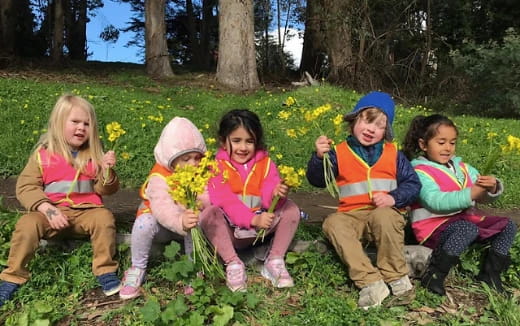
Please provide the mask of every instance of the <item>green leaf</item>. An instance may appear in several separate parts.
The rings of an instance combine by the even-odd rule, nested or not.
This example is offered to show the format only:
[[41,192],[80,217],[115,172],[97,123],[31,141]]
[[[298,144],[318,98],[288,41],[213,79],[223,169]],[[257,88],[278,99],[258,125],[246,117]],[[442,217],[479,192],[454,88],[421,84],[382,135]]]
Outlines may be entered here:
[[214,309],[210,309],[215,313],[215,315],[213,319],[213,325],[218,326],[223,326],[227,324],[233,317],[234,313],[234,308],[228,305],[224,305],[222,308],[214,306]]
[[180,249],[180,244],[175,241],[172,241],[170,244],[165,247],[164,252],[164,256],[169,259],[174,259],[175,257],[178,253]]
[[34,305],[35,306],[35,310],[40,314],[42,314],[49,313],[53,311],[53,308],[49,303],[41,301],[37,301]]
[[159,302],[158,304],[157,299],[153,298],[149,300],[145,303],[145,304],[140,310],[143,316],[143,320],[147,322],[154,322],[158,319],[160,312],[161,312]]
[[199,326],[204,325],[204,317],[197,311],[195,311],[191,313],[189,318],[188,321],[188,325],[191,326]]
[[293,264],[300,258],[298,254],[293,252],[288,252],[286,256],[285,263],[288,264]]
[[48,326],[50,325],[50,321],[47,319],[39,319],[35,320],[32,324],[32,325],[37,326]]
[[251,293],[247,293],[246,298],[247,306],[250,308],[255,308],[258,304],[260,301],[260,299],[255,295]]

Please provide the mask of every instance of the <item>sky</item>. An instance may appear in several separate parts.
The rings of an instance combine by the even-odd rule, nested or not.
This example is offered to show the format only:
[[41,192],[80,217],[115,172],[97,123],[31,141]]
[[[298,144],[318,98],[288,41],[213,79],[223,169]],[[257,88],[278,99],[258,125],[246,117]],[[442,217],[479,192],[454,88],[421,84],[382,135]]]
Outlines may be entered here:
[[[133,36],[133,32],[120,32],[119,38],[116,43],[108,43],[103,41],[99,36],[106,26],[111,24],[120,29],[125,27],[130,20],[132,13],[130,10],[130,5],[126,3],[117,3],[110,1],[105,1],[104,7],[97,10],[95,17],[91,17],[91,21],[87,24],[87,38],[88,52],[93,52],[93,55],[88,58],[89,61],[118,62],[143,63],[141,58],[138,53],[139,49],[136,47],[124,47]],[[285,43],[285,51],[291,52],[295,61],[295,65],[298,66],[301,58],[302,43],[303,39],[295,37]],[[299,34],[294,31],[293,34]],[[278,40],[276,35],[275,40]]]

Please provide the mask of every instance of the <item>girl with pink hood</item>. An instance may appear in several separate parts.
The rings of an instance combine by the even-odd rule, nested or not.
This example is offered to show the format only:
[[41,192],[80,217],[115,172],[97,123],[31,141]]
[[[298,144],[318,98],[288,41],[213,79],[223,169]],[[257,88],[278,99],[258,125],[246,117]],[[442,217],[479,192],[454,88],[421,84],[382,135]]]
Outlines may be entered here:
[[[203,137],[195,125],[186,118],[175,117],[164,128],[154,150],[154,154],[156,162],[140,190],[142,201],[138,209],[136,220],[133,226],[131,237],[131,255],[132,265],[125,273],[123,284],[120,294],[121,299],[131,299],[140,295],[140,287],[144,279],[152,242],[168,243],[173,240],[180,241],[187,236],[187,232],[197,225],[199,219],[197,214],[174,201],[169,194],[170,188],[165,179],[173,173],[176,166],[193,165],[198,165],[206,150],[206,146]],[[206,192],[198,196],[202,206],[208,206],[210,201]]]

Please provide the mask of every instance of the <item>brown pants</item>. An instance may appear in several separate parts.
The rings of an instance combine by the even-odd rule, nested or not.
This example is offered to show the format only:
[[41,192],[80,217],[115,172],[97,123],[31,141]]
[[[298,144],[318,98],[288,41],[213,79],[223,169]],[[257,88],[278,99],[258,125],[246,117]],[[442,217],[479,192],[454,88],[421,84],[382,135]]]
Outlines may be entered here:
[[6,269],[0,275],[1,280],[19,284],[25,283],[30,277],[27,266],[39,245],[40,239],[62,238],[84,236],[89,236],[92,244],[93,254],[92,268],[94,275],[98,276],[106,273],[118,271],[118,263],[113,259],[116,249],[116,233],[115,220],[111,212],[104,208],[96,208],[76,209],[65,207],[58,207],[69,219],[70,226],[62,230],[55,230],[51,228],[45,216],[38,212],[31,212],[21,217],[16,224],[11,240],[11,245]]
[[[404,255],[404,231],[405,221],[402,215],[392,208],[377,208],[373,210],[363,210],[348,212],[339,212],[328,215],[323,224],[324,232],[349,270],[349,276],[358,288],[362,288],[372,283],[382,280],[388,283],[409,274]],[[367,238],[375,243],[377,250],[377,267],[373,266],[369,258],[364,251],[361,238]]]

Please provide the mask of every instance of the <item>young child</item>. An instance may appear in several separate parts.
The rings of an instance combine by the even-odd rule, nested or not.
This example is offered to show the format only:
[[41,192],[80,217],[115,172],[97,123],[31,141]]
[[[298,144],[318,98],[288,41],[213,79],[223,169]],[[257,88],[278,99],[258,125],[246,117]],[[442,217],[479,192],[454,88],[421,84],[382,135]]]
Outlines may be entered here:
[[[391,287],[393,295],[399,296],[412,289],[404,254],[404,232],[405,220],[400,211],[415,200],[420,190],[420,184],[417,176],[406,157],[391,142],[393,135],[391,126],[394,116],[394,102],[388,94],[380,92],[371,92],[360,99],[351,113],[345,115],[344,120],[349,123],[350,135],[334,149],[330,149],[332,140],[323,135],[317,138],[315,143],[316,149],[308,163],[307,178],[312,185],[325,188],[326,182],[324,175],[323,158],[325,153],[329,153],[336,181],[340,194],[338,211],[326,217],[323,226],[324,232],[335,248],[340,257],[348,267],[350,279],[361,289],[358,304],[363,309],[378,306],[390,293],[387,284]],[[367,234],[370,240],[374,241],[377,248],[377,261],[374,267],[364,251],[361,239]]]
[[510,219],[503,217],[487,216],[473,207],[476,202],[488,202],[497,198],[503,191],[503,184],[493,176],[483,176],[474,168],[455,155],[458,131],[453,122],[445,116],[435,114],[427,117],[417,116],[412,121],[404,143],[404,151],[410,159],[418,157],[411,162],[419,176],[422,186],[418,203],[412,207],[412,228],[417,239],[420,243],[434,250],[427,270],[421,281],[422,285],[432,292],[445,295],[444,281],[450,269],[458,263],[460,254],[475,241],[485,241],[491,244],[485,261],[477,278],[498,291],[503,292],[500,274],[509,267],[511,260],[508,254],[515,237],[516,226]]
[[42,136],[27,164],[17,179],[16,191],[17,199],[29,211],[17,221],[11,241],[11,245],[6,269],[0,274],[0,306],[10,299],[19,286],[28,281],[30,276],[27,266],[39,245],[40,239],[48,239],[56,237],[81,236],[90,237],[93,253],[92,269],[107,296],[117,293],[121,285],[116,273],[119,264],[113,259],[116,249],[116,233],[115,220],[111,212],[103,206],[102,196],[111,194],[117,191],[119,186],[118,178],[112,169],[116,162],[116,154],[112,151],[103,154],[95,113],[93,106],[83,98],[73,95],[63,95],[57,100],[48,122],[47,133]]
[[[132,228],[131,243],[131,254],[132,266],[124,273],[123,286],[119,294],[122,299],[130,299],[140,295],[140,287],[145,277],[149,254],[153,241],[164,243],[168,243],[173,240],[180,241],[187,236],[187,231],[196,226],[198,222],[198,216],[192,209],[187,209],[174,201],[169,193],[170,189],[165,179],[172,174],[176,166],[192,165],[197,166],[207,150],[203,137],[195,125],[186,118],[175,117],[165,126],[154,149],[155,163],[140,190],[142,201],[138,209],[136,220]],[[207,192],[198,196],[203,206],[210,206]]]
[[[256,114],[246,109],[231,110],[221,118],[218,134],[220,148],[215,156],[219,164],[220,173],[209,181],[208,190],[212,205],[201,214],[201,226],[207,237],[216,249],[226,266],[227,286],[233,291],[246,291],[247,279],[244,263],[239,258],[235,249],[251,246],[257,235],[258,229],[266,229],[268,236],[273,234],[272,246],[264,263],[261,274],[279,288],[292,287],[294,283],[285,266],[284,257],[299,224],[300,212],[298,207],[291,201],[285,198],[288,192],[288,186],[283,184],[276,167],[269,157],[264,144],[261,122]],[[273,213],[267,212],[275,195],[281,197]]]

